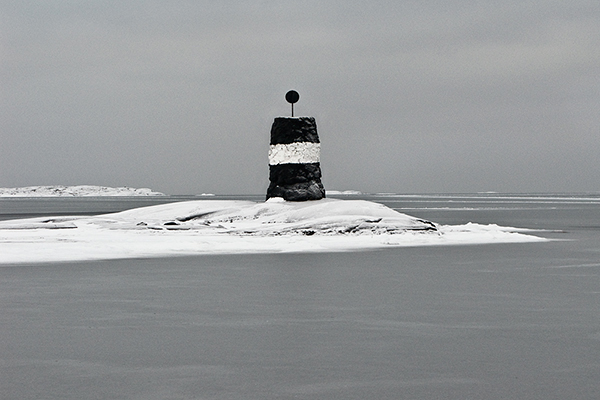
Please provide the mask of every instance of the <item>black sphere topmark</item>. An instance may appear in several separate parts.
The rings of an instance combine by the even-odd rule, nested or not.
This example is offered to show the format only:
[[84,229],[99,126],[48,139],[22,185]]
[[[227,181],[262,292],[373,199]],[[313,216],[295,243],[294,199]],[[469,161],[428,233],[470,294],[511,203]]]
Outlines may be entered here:
[[298,102],[299,98],[300,97],[298,92],[294,90],[291,90],[286,93],[285,97],[287,101],[288,102],[292,104]]

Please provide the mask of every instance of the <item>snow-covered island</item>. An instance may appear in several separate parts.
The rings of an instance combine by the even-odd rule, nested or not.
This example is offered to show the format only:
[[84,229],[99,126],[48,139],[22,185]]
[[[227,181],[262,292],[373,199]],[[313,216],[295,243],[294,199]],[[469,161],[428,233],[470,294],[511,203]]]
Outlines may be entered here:
[[341,191],[337,190],[326,190],[326,194],[329,195],[359,195],[363,194],[362,192],[355,190],[345,190]]
[[54,185],[56,186],[35,186],[12,188],[0,188],[0,197],[58,197],[62,196],[67,197],[84,197],[107,196],[164,196],[163,193],[153,191],[147,188],[113,187],[96,186],[90,185],[66,186]]
[[343,251],[392,247],[520,242],[533,242],[547,240],[527,234],[528,230],[490,225],[469,224],[453,226],[445,226],[400,213],[379,203],[361,200],[325,199],[301,202],[290,202],[274,197],[265,202],[229,200],[195,200],[138,208],[116,213],[93,216],[62,216],[0,221],[0,263],[10,263],[91,260],[202,254],[259,253]]

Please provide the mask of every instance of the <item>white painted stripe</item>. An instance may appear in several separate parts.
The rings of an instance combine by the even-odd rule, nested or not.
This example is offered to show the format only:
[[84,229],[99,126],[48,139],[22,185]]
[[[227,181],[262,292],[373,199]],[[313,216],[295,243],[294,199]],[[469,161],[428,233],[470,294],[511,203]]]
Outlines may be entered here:
[[269,151],[269,164],[272,165],[298,163],[302,164],[309,163],[316,163],[320,162],[320,143],[304,142],[298,142],[300,143],[282,144],[271,145]]

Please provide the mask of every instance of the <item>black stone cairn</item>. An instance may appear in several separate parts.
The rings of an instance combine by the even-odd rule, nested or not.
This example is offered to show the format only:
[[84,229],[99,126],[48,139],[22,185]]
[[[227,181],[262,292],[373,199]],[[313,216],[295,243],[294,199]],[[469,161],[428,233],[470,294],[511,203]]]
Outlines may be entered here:
[[[310,162],[296,162],[298,157],[291,157],[289,161],[280,157],[275,161],[270,159],[269,172],[270,184],[268,188],[266,198],[280,197],[288,201],[297,201],[318,200],[325,197],[325,190],[321,180],[321,172],[318,151],[315,158],[313,150],[312,156],[308,157]],[[279,149],[291,148],[296,149],[320,143],[317,131],[315,119],[311,117],[299,117],[293,118],[279,117],[274,120],[271,131],[271,152],[275,146]]]

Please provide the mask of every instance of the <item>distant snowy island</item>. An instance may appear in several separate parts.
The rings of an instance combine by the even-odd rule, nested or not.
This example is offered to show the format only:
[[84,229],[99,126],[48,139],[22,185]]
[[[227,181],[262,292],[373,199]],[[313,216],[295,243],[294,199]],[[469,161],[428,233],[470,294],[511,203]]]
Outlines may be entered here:
[[147,188],[113,187],[96,186],[90,185],[66,186],[35,186],[12,188],[0,188],[0,197],[62,197],[84,197],[107,196],[164,196],[163,193],[153,191]]
[[355,190],[346,190],[342,191],[336,190],[327,190],[326,193],[328,195],[359,195],[363,194],[362,192]]

